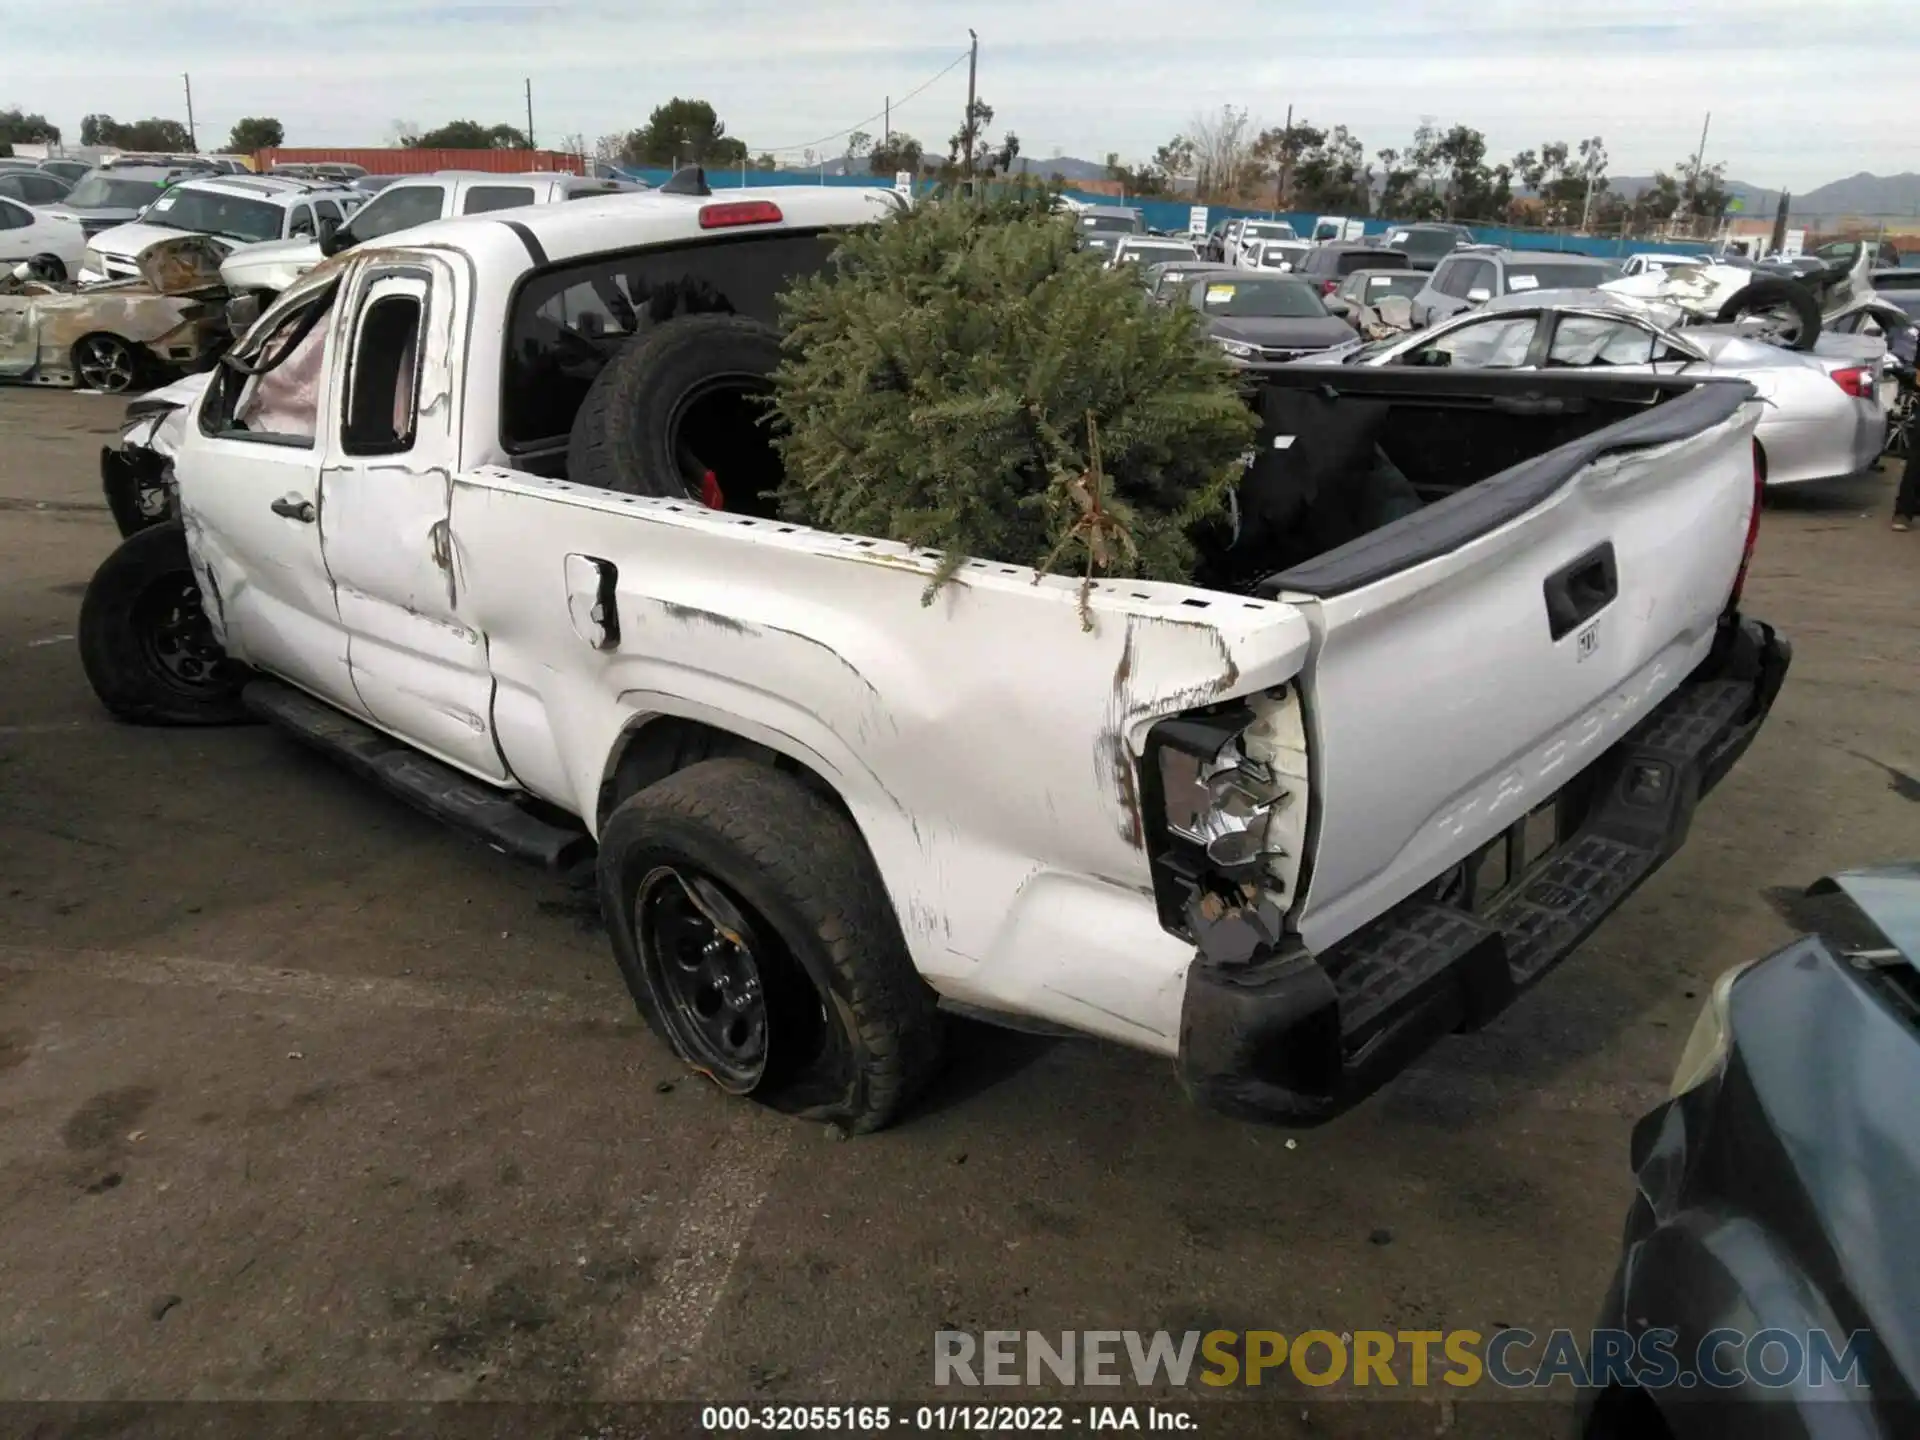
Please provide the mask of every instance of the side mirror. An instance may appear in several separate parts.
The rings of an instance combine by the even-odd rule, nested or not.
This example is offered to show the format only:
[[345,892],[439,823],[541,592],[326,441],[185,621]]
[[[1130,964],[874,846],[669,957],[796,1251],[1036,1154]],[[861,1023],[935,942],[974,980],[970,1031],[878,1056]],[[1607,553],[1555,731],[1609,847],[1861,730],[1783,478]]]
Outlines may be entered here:
[[1492,298],[1490,290],[1484,287],[1474,287],[1467,292],[1466,298],[1469,302],[1477,304],[1485,303]]
[[316,236],[319,248],[324,256],[332,257],[350,247],[353,242],[350,231],[341,221],[329,216],[323,216],[318,219]]
[[261,314],[262,308],[260,297],[254,293],[229,298],[224,309],[225,320],[230,336],[236,341],[250,330]]

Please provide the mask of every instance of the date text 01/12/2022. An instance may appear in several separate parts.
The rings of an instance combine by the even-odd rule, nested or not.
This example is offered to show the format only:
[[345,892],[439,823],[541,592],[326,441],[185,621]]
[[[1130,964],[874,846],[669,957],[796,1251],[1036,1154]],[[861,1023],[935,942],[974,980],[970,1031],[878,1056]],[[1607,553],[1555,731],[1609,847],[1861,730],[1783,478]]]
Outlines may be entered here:
[[999,1433],[1139,1430],[1188,1433],[1198,1428],[1196,1419],[1188,1410],[1151,1405],[1068,1406],[1049,1404],[1020,1406],[949,1404],[911,1407],[883,1405],[826,1405],[708,1406],[701,1409],[701,1430],[713,1433],[880,1433],[890,1431]]

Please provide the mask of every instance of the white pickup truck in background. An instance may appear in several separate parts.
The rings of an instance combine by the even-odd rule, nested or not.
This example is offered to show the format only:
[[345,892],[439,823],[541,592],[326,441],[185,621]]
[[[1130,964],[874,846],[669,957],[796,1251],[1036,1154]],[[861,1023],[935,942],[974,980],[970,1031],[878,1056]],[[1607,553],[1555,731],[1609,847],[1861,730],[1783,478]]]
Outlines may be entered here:
[[188,407],[174,458],[181,519],[137,531],[101,566],[83,605],[80,648],[95,690],[117,716],[152,723],[220,723],[263,715],[498,849],[560,867],[596,853],[603,910],[623,974],[644,1017],[683,1058],[729,1090],[860,1130],[894,1119],[938,1062],[938,1007],[1091,1033],[1169,1057],[1192,1094],[1234,1112],[1306,1123],[1338,1113],[1447,1031],[1486,1020],[1574,945],[1680,844],[1698,797],[1727,771],[1762,723],[1787,667],[1787,646],[1735,608],[1757,517],[1749,387],[1679,378],[1386,370],[1263,376],[1261,449],[1244,486],[1238,531],[1216,540],[1201,585],[1100,581],[1084,630],[1075,580],[975,558],[925,607],[936,554],[784,522],[767,498],[779,465],[746,407],[778,355],[775,296],[826,256],[834,228],[884,221],[871,193],[836,189],[707,192],[677,181],[660,191],[444,221],[344,257],[283,294]]

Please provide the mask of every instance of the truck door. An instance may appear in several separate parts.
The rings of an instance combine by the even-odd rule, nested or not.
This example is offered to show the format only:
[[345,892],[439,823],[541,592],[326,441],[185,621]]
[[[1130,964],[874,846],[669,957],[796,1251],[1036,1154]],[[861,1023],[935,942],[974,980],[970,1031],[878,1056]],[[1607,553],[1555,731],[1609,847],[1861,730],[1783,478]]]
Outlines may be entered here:
[[291,299],[277,320],[265,321],[258,341],[237,346],[232,359],[255,373],[225,365],[213,376],[176,460],[185,526],[205,606],[230,654],[344,708],[360,712],[347,664],[347,645],[322,555],[319,505],[322,417],[326,414],[335,359],[342,346],[335,284],[323,284]]
[[463,617],[458,543],[450,528],[451,477],[457,466],[461,404],[456,353],[466,333],[465,298],[450,266],[440,259],[423,256],[367,264],[358,271],[343,328],[348,342],[322,490],[324,555],[335,586],[355,688],[372,719],[398,736],[471,773],[494,781],[508,778],[491,726],[492,683],[485,637]]

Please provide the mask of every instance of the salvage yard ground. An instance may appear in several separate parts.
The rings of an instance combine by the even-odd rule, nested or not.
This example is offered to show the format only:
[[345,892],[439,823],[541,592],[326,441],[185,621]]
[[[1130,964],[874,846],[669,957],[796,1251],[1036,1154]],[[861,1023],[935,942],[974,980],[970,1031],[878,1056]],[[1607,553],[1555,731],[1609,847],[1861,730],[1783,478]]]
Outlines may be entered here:
[[1920,536],[1889,533],[1890,476],[1788,497],[1766,515],[1747,607],[1792,638],[1796,666],[1759,742],[1703,810],[1687,847],[1561,969],[1482,1034],[1450,1039],[1376,1098],[1325,1130],[1289,1133],[1234,1123],[1188,1106],[1166,1064],[1113,1048],[964,1027],[936,1093],[898,1130],[853,1142],[722,1099],[641,1031],[614,970],[591,898],[444,831],[270,730],[148,731],[110,723],[85,685],[72,641],[79,595],[116,536],[98,491],[97,452],[125,407],[118,399],[0,391],[0,1296],[0,1399],[704,1397],[734,1402],[929,1398],[935,1329],[1543,1329],[1589,1323],[1618,1254],[1631,1122],[1659,1099],[1711,976],[1788,938],[1776,891],[1840,867],[1920,853]]

